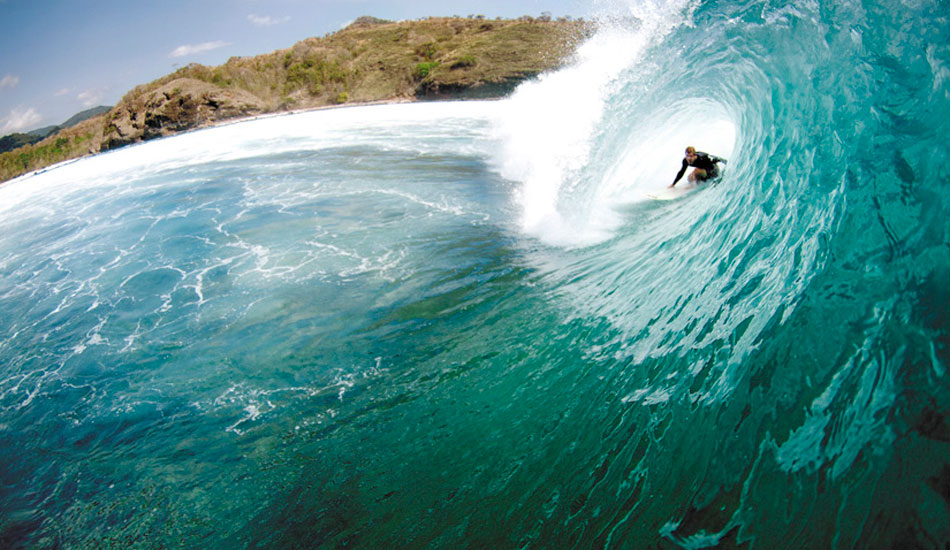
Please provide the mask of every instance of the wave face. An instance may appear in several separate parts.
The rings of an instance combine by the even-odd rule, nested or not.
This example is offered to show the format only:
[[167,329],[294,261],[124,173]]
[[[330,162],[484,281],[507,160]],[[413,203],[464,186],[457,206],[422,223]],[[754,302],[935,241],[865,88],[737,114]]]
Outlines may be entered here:
[[[3,547],[372,548],[941,548],[950,543],[950,240],[947,133],[950,122],[950,22],[942,2],[673,2],[612,3],[571,66],[525,84],[505,101],[360,107],[269,118],[185,134],[76,162],[0,186],[0,429],[7,452],[0,454],[0,539]],[[721,181],[669,202],[644,198],[672,182],[687,144],[729,160]]]

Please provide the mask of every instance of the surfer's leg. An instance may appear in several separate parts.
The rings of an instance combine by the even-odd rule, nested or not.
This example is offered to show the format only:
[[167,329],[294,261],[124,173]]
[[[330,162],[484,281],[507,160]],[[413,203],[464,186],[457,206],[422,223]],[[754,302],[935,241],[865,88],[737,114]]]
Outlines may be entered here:
[[689,182],[694,183],[698,181],[704,181],[707,177],[706,170],[702,169],[696,168],[689,174],[688,179]]

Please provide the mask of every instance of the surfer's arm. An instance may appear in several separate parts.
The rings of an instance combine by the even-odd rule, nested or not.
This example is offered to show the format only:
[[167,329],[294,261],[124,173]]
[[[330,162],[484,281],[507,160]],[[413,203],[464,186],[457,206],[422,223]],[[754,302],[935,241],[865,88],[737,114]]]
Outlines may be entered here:
[[683,163],[681,168],[677,174],[673,182],[669,187],[674,187],[677,182],[681,179],[688,167],[688,163],[684,158]]

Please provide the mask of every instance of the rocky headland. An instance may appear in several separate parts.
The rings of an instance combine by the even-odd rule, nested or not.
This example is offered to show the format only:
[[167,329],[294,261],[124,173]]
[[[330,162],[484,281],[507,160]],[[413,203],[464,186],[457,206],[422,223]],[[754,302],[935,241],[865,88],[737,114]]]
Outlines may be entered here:
[[375,102],[503,97],[522,81],[562,65],[582,38],[592,30],[585,21],[524,17],[514,20],[489,20],[481,17],[441,18],[396,22],[363,17],[341,31],[323,37],[304,40],[287,49],[252,57],[236,57],[217,67],[191,64],[159,79],[131,90],[109,111],[58,132],[37,143],[0,154],[0,182],[66,160],[230,120],[279,112]]

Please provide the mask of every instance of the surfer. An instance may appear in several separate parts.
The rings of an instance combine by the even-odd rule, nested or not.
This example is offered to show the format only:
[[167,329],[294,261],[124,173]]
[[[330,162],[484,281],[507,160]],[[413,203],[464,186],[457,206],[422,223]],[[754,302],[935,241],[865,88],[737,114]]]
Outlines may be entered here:
[[689,182],[700,182],[715,178],[719,175],[719,171],[717,163],[726,163],[726,160],[703,152],[697,152],[694,147],[690,146],[685,149],[685,157],[682,162],[682,166],[670,187],[671,189],[681,179],[688,167],[692,166],[694,169],[687,178]]

